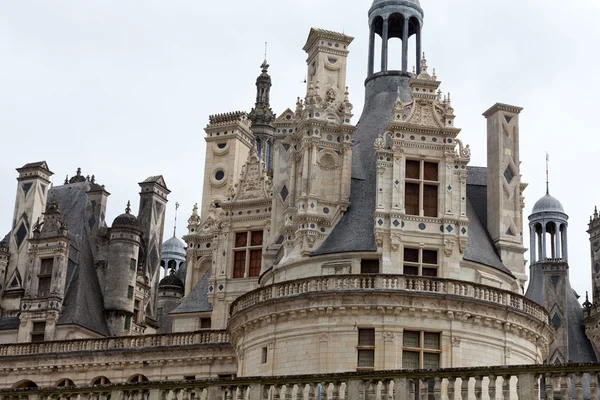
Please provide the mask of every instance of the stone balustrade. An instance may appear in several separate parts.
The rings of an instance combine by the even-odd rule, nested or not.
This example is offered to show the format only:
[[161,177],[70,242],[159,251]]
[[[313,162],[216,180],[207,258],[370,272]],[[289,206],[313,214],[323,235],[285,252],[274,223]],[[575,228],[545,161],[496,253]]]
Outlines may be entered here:
[[258,289],[241,296],[232,303],[230,310],[232,317],[244,310],[271,299],[280,299],[309,293],[365,291],[385,291],[403,293],[434,293],[432,294],[467,298],[506,307],[513,310],[522,312],[541,321],[548,322],[548,315],[544,308],[532,301],[516,293],[470,282],[428,277],[401,275],[337,275],[314,277],[278,283]]
[[203,331],[179,333],[175,333],[160,335],[131,336],[127,337],[117,337],[94,339],[85,339],[58,341],[53,341],[37,343],[28,343],[6,344],[0,345],[0,357],[7,356],[18,356],[44,354],[86,351],[101,351],[119,349],[130,349],[160,347],[194,345],[207,344],[230,343],[230,337],[227,331],[223,330],[213,330],[211,331]]
[[0,400],[40,400],[44,399],[71,400],[294,400],[443,400],[489,399],[494,400],[521,400],[550,399],[597,400],[600,364],[581,365],[543,365],[436,370],[361,372],[324,375],[310,375],[264,378],[240,378],[215,380],[143,382],[138,383],[87,387],[32,388],[0,390]]

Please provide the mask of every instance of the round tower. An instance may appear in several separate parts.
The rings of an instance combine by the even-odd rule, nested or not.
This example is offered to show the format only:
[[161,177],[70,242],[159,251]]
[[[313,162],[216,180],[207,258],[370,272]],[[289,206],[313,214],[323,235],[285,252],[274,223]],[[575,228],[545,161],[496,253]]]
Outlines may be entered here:
[[163,243],[162,247],[161,260],[161,265],[165,270],[165,276],[169,270],[177,271],[184,267],[186,259],[186,252],[185,243],[178,238],[175,235]]
[[131,323],[133,314],[139,252],[142,232],[137,218],[131,212],[129,201],[125,213],[115,218],[110,233],[107,265],[105,273],[104,302],[104,308],[107,314],[107,321],[111,335],[116,336],[126,334],[131,330]]
[[533,208],[532,213],[529,217],[530,239],[530,263],[533,264],[550,259],[568,261],[567,238],[568,216],[565,212],[563,206],[558,200],[548,193],[543,197],[537,201]]
[[162,279],[159,284],[159,289],[157,303],[157,320],[159,327],[158,332],[159,334],[172,332],[172,321],[169,315],[169,313],[179,305],[180,301],[184,294],[184,284],[180,278],[175,274],[175,270],[171,269],[170,270],[169,274]]

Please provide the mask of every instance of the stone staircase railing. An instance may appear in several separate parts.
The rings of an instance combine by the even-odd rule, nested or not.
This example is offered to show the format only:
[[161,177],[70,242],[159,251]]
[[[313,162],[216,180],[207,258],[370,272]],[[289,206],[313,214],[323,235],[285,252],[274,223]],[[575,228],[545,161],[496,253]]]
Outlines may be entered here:
[[158,347],[179,346],[207,344],[230,343],[230,337],[226,330],[213,330],[211,331],[203,331],[154,335],[119,337],[115,337],[95,339],[85,339],[58,341],[53,341],[37,343],[26,343],[6,344],[0,345],[0,357],[7,356],[17,356],[41,354],[60,353],[84,351],[103,351],[117,349],[132,349]]
[[541,365],[506,367],[486,367],[462,369],[403,371],[362,372],[339,374],[278,377],[263,377],[179,382],[169,381],[87,387],[36,388],[0,390],[0,400],[44,400],[48,399],[67,400],[282,400],[443,400],[489,399],[494,400],[530,400],[549,399],[598,400],[598,383],[600,364],[581,365]]
[[232,303],[230,310],[232,317],[244,310],[271,299],[280,299],[309,293],[330,292],[375,291],[386,291],[402,293],[431,293],[468,298],[507,307],[514,310],[523,312],[544,322],[548,322],[548,315],[544,308],[532,301],[516,293],[470,282],[428,277],[401,275],[335,275],[314,277],[278,283],[258,289],[241,296]]

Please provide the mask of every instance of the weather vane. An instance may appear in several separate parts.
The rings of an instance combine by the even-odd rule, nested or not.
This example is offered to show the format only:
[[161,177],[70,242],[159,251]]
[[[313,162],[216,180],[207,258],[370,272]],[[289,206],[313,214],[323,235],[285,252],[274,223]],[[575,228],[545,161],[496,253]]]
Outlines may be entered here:
[[174,237],[176,236],[177,220],[177,210],[179,209],[180,205],[177,201],[175,204],[175,214],[174,231]]

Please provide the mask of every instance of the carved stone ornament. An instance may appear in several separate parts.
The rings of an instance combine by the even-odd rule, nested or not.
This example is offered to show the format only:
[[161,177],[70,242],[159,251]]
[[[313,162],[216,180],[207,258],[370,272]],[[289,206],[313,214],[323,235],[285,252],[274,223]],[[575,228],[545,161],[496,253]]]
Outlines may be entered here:
[[259,159],[255,151],[252,151],[249,156],[248,160],[244,166],[241,175],[234,201],[256,199],[266,199],[272,197],[272,182],[266,171],[264,163],[261,159]]
[[393,343],[395,340],[395,333],[391,332],[384,332],[383,334],[384,342]]
[[323,343],[324,342],[328,342],[329,340],[329,335],[326,333],[321,333],[319,336],[319,341]]
[[444,247],[445,255],[449,258],[452,254],[454,250],[455,244],[455,240],[453,239],[447,239],[444,241],[445,249]]
[[384,236],[383,233],[378,232],[376,233],[375,234],[375,238],[377,247],[383,247],[384,240]]
[[462,340],[460,338],[456,337],[452,337],[451,342],[452,347],[460,347]]
[[275,345],[275,340],[270,340],[267,345],[268,349],[274,349]]
[[459,249],[461,254],[463,254],[465,251],[467,246],[468,240],[467,238],[461,238],[459,241]]

